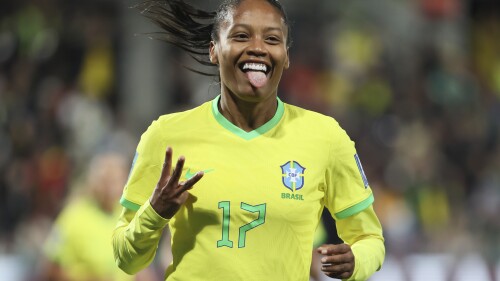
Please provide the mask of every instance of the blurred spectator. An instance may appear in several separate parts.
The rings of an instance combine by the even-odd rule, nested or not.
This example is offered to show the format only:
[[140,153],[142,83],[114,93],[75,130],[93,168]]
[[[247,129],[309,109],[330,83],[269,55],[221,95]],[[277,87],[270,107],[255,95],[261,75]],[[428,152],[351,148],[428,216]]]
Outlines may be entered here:
[[109,238],[113,228],[114,211],[127,175],[127,165],[125,159],[118,154],[106,153],[95,157],[90,163],[87,178],[81,187],[74,189],[74,194],[69,198],[67,203],[55,221],[47,242],[44,248],[45,253],[50,261],[47,271],[48,280],[127,280],[125,275],[120,276],[120,272],[115,265]]
[[106,152],[96,156],[90,161],[87,176],[81,187],[74,188],[74,192],[55,221],[50,234],[44,248],[47,259],[47,264],[44,269],[41,280],[90,281],[109,281],[114,280],[119,281],[134,280],[134,278],[125,274],[115,265],[110,239],[118,214],[117,204],[127,177],[128,167],[128,162],[121,154]]

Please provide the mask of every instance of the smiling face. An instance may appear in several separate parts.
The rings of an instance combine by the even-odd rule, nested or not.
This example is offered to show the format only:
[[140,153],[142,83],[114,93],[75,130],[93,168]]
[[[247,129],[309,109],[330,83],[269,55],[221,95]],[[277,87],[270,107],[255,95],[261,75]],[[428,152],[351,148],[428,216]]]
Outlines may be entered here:
[[289,62],[287,43],[287,27],[279,10],[265,0],[245,0],[227,13],[219,29],[218,40],[211,43],[210,50],[210,56],[211,62],[219,65],[222,93],[231,94],[244,101],[256,102],[276,96],[278,86],[283,70],[288,68]]

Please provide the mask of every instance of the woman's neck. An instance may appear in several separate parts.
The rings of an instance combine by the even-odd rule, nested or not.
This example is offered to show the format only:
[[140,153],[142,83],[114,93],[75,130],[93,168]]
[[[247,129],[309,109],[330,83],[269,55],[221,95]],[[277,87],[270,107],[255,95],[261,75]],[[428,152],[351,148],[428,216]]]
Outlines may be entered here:
[[228,94],[222,93],[218,107],[221,114],[229,121],[236,126],[247,132],[257,129],[273,118],[277,109],[276,95],[272,95],[268,98],[264,100],[256,102],[250,101],[245,101],[240,99],[233,94]]

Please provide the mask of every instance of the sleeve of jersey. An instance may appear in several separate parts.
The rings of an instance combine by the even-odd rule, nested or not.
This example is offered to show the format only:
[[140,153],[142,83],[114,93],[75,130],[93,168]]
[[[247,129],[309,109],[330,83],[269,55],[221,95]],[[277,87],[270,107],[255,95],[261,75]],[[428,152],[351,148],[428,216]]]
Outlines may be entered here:
[[149,265],[154,258],[164,227],[168,224],[169,220],[163,218],[155,212],[148,200],[139,209],[137,212],[124,208],[117,225],[113,233],[112,241],[115,261],[119,268],[129,274],[135,274]]
[[337,125],[335,129],[330,154],[330,163],[327,168],[326,179],[326,193],[325,204],[336,220],[343,219],[358,213],[371,205],[374,200],[372,193],[355,149],[354,144],[347,135],[346,132]]
[[384,239],[382,235],[382,227],[371,205],[362,211],[345,219],[337,221],[337,227],[340,238],[346,243],[350,245],[355,257],[355,265],[353,275],[347,281],[362,280],[366,280],[376,271],[380,270],[385,257],[385,252]]
[[162,138],[159,134],[158,121],[154,121],[142,136],[136,150],[136,152],[129,175],[127,182],[120,200],[121,205],[131,210],[136,211],[149,199],[159,179],[163,162],[163,158],[165,154],[166,147],[162,147]]

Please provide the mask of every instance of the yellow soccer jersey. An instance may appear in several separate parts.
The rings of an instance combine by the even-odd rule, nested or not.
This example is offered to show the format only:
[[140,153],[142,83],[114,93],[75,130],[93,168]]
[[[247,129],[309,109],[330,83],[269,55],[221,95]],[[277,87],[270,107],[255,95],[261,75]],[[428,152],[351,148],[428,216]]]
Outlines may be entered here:
[[133,280],[133,277],[126,274],[116,267],[110,242],[116,220],[116,216],[109,215],[101,210],[96,203],[91,200],[84,197],[71,201],[63,210],[55,222],[51,233],[44,246],[45,253],[51,261],[58,264],[65,273],[69,280],[114,280],[118,281]]
[[167,270],[166,280],[309,280],[309,274],[314,233],[325,205],[337,220],[345,218],[363,210],[373,203],[373,195],[363,172],[352,141],[332,118],[283,103],[279,99],[276,115],[256,131],[246,132],[235,126],[222,116],[217,107],[220,96],[212,101],[188,111],[163,116],[153,123],[141,138],[131,172],[121,200],[122,205],[135,211],[149,199],[159,178],[167,146],[172,146],[174,154],[173,161],[183,154],[186,159],[183,174],[184,179],[201,170],[205,171],[205,175],[190,192],[190,196],[186,203],[169,222],[172,233],[173,262]]

